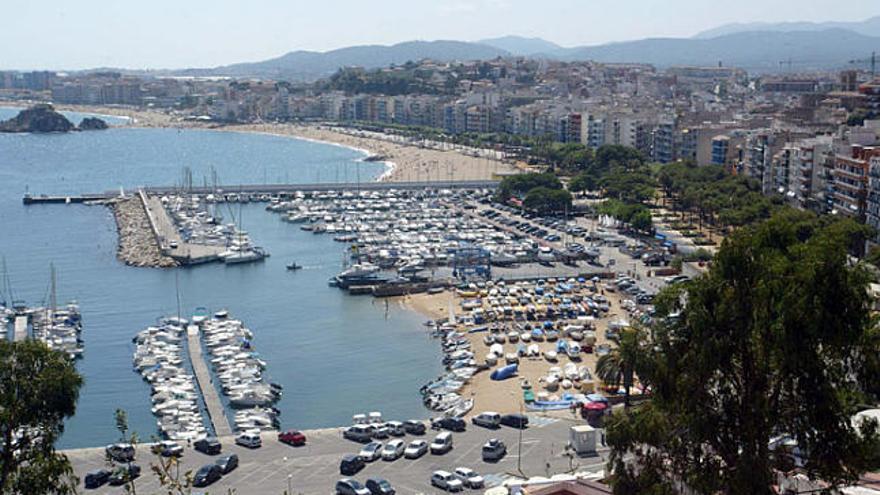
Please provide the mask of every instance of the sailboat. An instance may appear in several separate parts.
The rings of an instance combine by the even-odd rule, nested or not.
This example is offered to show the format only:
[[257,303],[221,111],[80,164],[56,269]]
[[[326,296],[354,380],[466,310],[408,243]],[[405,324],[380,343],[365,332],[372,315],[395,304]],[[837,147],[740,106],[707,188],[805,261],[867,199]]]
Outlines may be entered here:
[[239,202],[239,210],[238,227],[234,227],[237,238],[234,238],[226,250],[219,255],[222,260],[227,264],[236,264],[260,261],[267,257],[268,253],[260,247],[252,246],[246,232],[242,228],[242,206]]

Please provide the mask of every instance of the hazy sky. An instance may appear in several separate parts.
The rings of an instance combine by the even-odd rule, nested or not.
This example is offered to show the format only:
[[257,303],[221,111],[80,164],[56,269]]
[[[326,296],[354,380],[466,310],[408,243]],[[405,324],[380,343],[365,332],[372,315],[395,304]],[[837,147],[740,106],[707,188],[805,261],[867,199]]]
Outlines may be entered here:
[[473,40],[510,34],[542,37],[566,46],[593,44],[656,36],[690,36],[702,30],[730,22],[860,20],[880,14],[878,0],[739,0],[722,4],[714,0],[234,0],[2,0],[0,9],[4,19],[0,34],[0,68],[33,69],[37,68],[72,69],[99,67],[158,68],[204,67],[270,58],[296,49],[325,50],[356,44],[390,44],[401,41],[446,39]]

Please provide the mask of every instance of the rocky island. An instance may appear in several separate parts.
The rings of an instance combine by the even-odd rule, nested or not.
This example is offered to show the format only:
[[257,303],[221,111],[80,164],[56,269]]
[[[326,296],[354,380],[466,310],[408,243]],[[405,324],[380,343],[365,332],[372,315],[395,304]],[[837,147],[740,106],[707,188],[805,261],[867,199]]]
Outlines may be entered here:
[[79,130],[101,130],[109,128],[107,123],[99,118],[91,117],[85,118],[78,128],[63,115],[55,110],[51,104],[38,104],[23,110],[14,118],[0,122],[0,132],[13,133],[40,133],[67,132]]
[[78,129],[83,131],[94,130],[103,130],[108,129],[108,124],[103,120],[99,118],[95,117],[86,117],[79,123]]

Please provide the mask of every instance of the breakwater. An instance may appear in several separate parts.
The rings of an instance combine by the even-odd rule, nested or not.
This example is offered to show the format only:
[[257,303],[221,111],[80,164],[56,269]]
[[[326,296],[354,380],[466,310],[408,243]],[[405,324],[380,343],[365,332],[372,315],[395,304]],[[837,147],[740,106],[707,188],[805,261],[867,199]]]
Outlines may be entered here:
[[117,257],[127,265],[141,267],[159,267],[163,268],[179,266],[176,260],[164,255],[160,249],[142,201],[139,196],[120,198],[107,203],[114,212],[119,238]]

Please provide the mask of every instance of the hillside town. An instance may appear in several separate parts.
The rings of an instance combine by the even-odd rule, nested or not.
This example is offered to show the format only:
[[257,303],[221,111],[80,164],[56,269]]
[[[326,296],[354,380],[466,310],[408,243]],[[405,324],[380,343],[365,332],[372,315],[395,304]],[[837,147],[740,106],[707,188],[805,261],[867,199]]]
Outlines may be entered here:
[[880,149],[875,146],[880,135],[880,123],[872,121],[880,106],[880,82],[873,79],[873,61],[841,61],[853,68],[834,73],[794,74],[781,65],[781,74],[754,76],[734,67],[674,67],[665,69],[639,64],[566,63],[520,58],[441,64],[427,60],[372,71],[346,67],[327,78],[309,84],[247,79],[128,76],[114,72],[57,73],[53,72],[0,72],[0,96],[9,99],[49,100],[57,104],[128,106],[158,109],[194,119],[219,122],[326,121],[375,125],[386,128],[429,128],[447,136],[500,134],[565,143],[580,143],[593,150],[605,145],[621,145],[635,149],[652,162],[691,161],[699,165],[720,164],[732,173],[757,178],[765,194],[780,194],[793,206],[820,212],[851,216],[880,227]]

